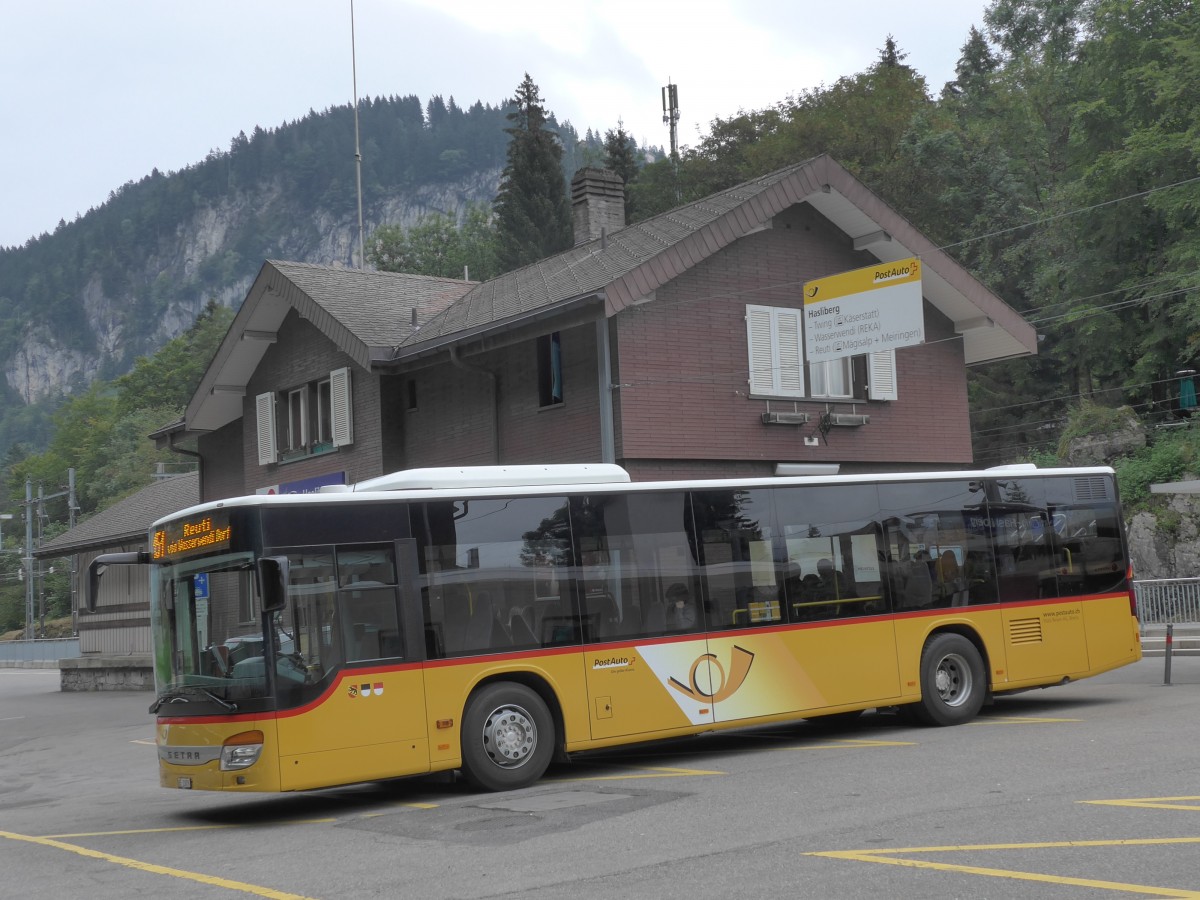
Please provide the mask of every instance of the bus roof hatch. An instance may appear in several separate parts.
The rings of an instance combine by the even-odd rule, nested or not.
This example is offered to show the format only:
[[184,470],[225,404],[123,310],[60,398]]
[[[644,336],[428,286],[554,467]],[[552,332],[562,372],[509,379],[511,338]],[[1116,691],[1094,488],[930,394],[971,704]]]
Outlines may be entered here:
[[435,467],[404,470],[355,483],[354,492],[424,489],[454,489],[463,488],[628,483],[631,479],[622,467],[612,464],[555,464],[545,465]]

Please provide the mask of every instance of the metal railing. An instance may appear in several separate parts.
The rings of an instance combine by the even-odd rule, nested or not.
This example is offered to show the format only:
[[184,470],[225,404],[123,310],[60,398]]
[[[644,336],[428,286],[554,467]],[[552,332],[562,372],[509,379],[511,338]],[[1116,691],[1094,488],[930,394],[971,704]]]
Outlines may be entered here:
[[75,658],[81,655],[79,638],[45,639],[0,641],[0,662],[45,662],[68,658]]
[[1139,621],[1143,625],[1200,624],[1200,578],[1183,578],[1133,581]]

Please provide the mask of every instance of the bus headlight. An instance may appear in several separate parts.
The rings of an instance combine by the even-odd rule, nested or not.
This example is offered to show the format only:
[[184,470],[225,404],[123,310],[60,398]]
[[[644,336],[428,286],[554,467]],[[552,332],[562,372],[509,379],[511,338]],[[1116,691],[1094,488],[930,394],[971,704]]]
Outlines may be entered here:
[[236,770],[248,768],[257,762],[262,750],[264,737],[261,731],[251,731],[237,734],[227,739],[222,746],[220,764],[220,770],[225,771]]

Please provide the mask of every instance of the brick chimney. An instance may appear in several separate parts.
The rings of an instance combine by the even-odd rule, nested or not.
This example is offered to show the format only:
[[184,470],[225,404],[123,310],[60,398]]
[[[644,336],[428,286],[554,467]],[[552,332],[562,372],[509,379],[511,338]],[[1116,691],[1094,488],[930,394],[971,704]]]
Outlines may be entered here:
[[625,226],[624,187],[622,179],[613,171],[601,168],[587,167],[577,171],[571,180],[571,194],[575,246],[601,237],[602,230],[608,235]]

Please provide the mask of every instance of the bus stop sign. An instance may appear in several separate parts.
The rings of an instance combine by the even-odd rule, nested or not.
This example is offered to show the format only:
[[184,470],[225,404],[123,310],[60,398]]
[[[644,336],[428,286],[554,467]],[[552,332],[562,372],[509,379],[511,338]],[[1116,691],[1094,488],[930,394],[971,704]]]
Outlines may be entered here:
[[921,273],[921,263],[916,257],[893,262],[883,263],[807,282],[804,286],[804,328],[806,357],[809,362],[821,362],[855,355],[878,352],[924,343]]

